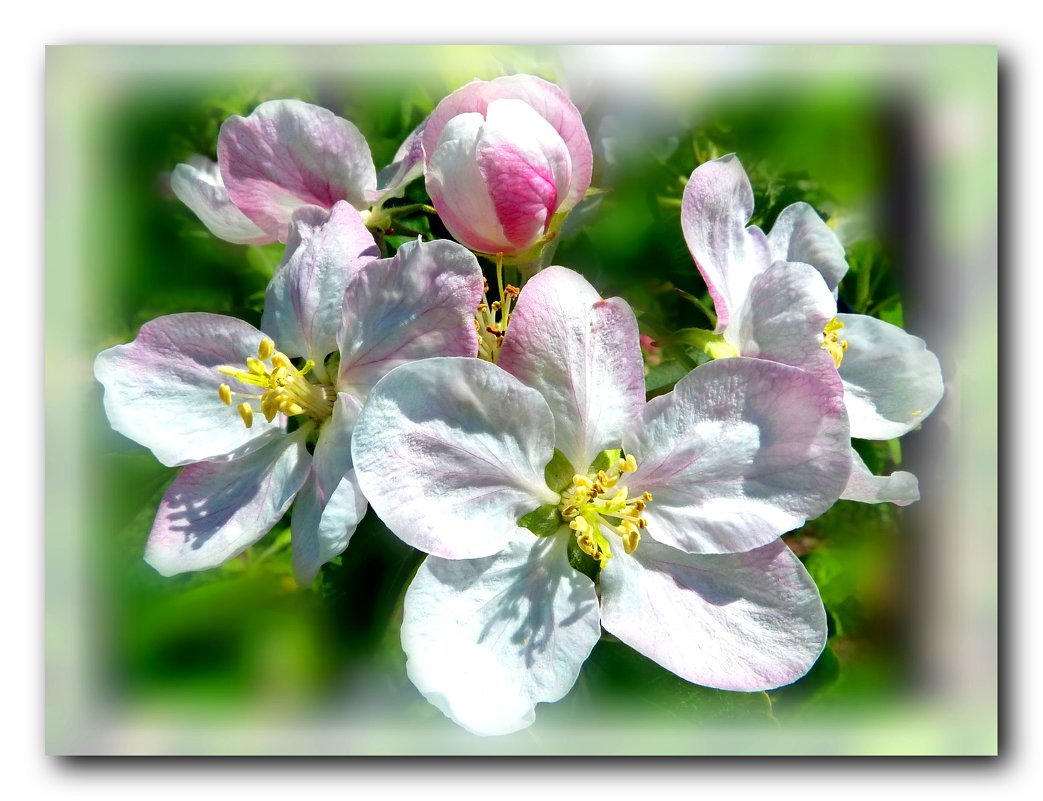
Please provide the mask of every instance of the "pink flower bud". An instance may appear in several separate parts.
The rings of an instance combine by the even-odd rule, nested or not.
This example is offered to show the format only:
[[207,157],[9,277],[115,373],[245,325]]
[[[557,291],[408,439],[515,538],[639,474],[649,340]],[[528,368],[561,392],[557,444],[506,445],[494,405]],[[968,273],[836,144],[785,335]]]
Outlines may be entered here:
[[532,75],[515,75],[487,81],[473,81],[442,100],[431,115],[423,134],[427,189],[444,224],[457,240],[475,251],[518,255],[533,248],[583,198],[590,183],[592,164],[591,146],[579,112],[560,88]]

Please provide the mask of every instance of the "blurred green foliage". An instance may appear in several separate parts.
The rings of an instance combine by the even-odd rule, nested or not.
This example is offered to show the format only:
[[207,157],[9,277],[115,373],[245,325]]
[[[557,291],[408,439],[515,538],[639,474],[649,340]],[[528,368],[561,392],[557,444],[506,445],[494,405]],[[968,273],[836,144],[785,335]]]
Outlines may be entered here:
[[[141,558],[158,500],[175,473],[107,427],[97,385],[88,398],[91,422],[83,469],[95,488],[90,515],[91,571],[105,614],[98,653],[112,692],[128,700],[174,708],[237,709],[284,704],[321,705],[354,677],[381,672],[384,692],[399,694],[417,720],[440,717],[409,685],[397,637],[402,595],[423,555],[394,538],[370,512],[343,556],[326,565],[312,587],[297,588],[291,575],[287,520],[236,560],[214,571],[162,579]],[[605,192],[584,202],[562,237],[554,261],[584,273],[604,295],[621,294],[636,308],[643,333],[664,344],[678,328],[711,327],[712,304],[680,234],[680,199],[687,177],[702,160],[737,151],[757,193],[755,222],[766,229],[789,202],[808,201],[827,219],[857,213],[875,201],[893,174],[896,146],[884,133],[893,110],[873,96],[831,87],[802,94],[728,97],[663,112],[660,129],[616,149],[610,165],[597,134],[614,110],[595,99],[584,112],[598,158],[594,184]],[[90,335],[84,358],[132,337],[143,322],[163,314],[198,310],[230,314],[258,324],[266,284],[281,255],[281,246],[241,247],[218,241],[169,193],[163,175],[197,151],[213,158],[219,123],[230,114],[246,114],[264,99],[291,96],[322,103],[357,124],[370,143],[378,169],[390,160],[401,141],[454,85],[435,88],[392,79],[349,83],[288,78],[265,86],[138,85],[112,96],[104,139],[109,169],[95,177],[89,212],[101,290],[86,300]],[[812,709],[894,697],[902,691],[909,649],[899,624],[910,598],[902,590],[902,511],[843,502],[787,539],[818,583],[829,615],[831,642],[813,670],[797,684],[770,693],[736,694],[692,686],[607,636],[592,653],[573,692],[559,704],[542,708],[536,724],[549,726],[577,711],[609,708],[692,722],[746,718],[782,725]],[[851,270],[840,288],[841,307],[902,323],[902,304],[893,251],[880,235],[853,242],[848,251]],[[648,393],[663,393],[706,356],[680,343],[649,348]],[[421,213],[401,220],[384,244],[392,250],[411,237],[447,237],[436,217]],[[885,444],[859,443],[859,451],[876,472],[892,471],[901,453]],[[417,181],[398,204],[428,202],[422,181]]]

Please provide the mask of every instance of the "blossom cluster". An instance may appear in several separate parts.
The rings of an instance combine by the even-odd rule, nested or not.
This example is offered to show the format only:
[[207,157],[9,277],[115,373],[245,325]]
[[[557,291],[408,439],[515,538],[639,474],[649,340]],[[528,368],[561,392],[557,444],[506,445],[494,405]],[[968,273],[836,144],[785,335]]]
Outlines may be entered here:
[[[838,311],[838,286],[848,267],[843,246],[812,206],[799,202],[783,210],[768,234],[751,225],[753,189],[737,155],[698,164],[685,184],[679,230],[716,309],[716,328],[699,334],[706,359],[664,393],[648,399],[642,348],[654,346],[626,299],[603,296],[580,272],[547,262],[566,217],[589,194],[595,160],[582,115],[559,87],[529,75],[468,83],[442,100],[379,174],[360,129],[326,109],[297,100],[272,100],[223,122],[215,162],[197,155],[172,170],[171,189],[215,236],[236,244],[285,243],[285,250],[266,291],[260,326],[213,313],[173,314],[147,322],[132,342],[100,352],[94,365],[111,427],[148,448],[163,465],[183,468],[159,504],[144,559],[164,576],[216,567],[240,555],[290,513],[293,570],[300,586],[309,586],[326,563],[344,552],[369,506],[395,536],[427,555],[405,593],[401,638],[411,682],[452,721],[477,734],[507,734],[532,724],[536,706],[567,695],[603,630],[688,682],[731,691],[763,691],[795,682],[811,668],[827,642],[826,614],[815,583],[780,536],[823,514],[839,499],[907,504],[920,497],[912,474],[873,475],[852,447],[851,439],[889,440],[917,427],[943,396],[940,366],[923,341],[880,319]],[[385,236],[403,207],[395,203],[421,175],[435,216],[454,239],[409,240],[389,255]]]

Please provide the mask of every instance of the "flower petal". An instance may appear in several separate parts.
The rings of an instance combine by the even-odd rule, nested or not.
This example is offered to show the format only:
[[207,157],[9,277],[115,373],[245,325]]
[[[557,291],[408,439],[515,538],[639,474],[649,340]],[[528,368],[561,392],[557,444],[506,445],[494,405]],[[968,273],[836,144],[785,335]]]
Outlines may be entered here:
[[264,244],[276,241],[275,237],[261,230],[232,203],[224,186],[217,163],[197,154],[189,158],[188,163],[178,164],[171,173],[171,189],[178,198],[193,211],[210,232],[222,240],[238,244]]
[[836,316],[836,302],[819,273],[812,266],[802,263],[777,262],[751,281],[746,303],[741,306],[725,332],[725,338],[738,349],[741,355],[765,359],[791,365],[808,371],[839,393],[844,392],[833,358],[822,347],[824,327]]
[[444,224],[457,240],[466,246],[479,252],[492,253],[513,251],[513,247],[507,238],[499,221],[491,195],[478,165],[476,149],[478,137],[485,120],[480,114],[470,113],[453,118],[444,128],[441,138],[432,143],[435,147],[427,161],[425,182],[428,192]]
[[422,143],[422,136],[427,120],[425,119],[406,139],[398,149],[391,164],[382,169],[377,176],[377,191],[373,202],[381,202],[402,195],[406,185],[424,173],[424,153]]
[[236,393],[259,396],[261,388],[241,383],[218,372],[217,366],[228,365],[245,369],[246,357],[256,357],[263,334],[252,326],[235,318],[212,314],[193,313],[164,316],[144,324],[133,342],[105,350],[95,359],[94,374],[105,387],[104,404],[112,428],[150,449],[159,461],[170,467],[203,460],[240,456],[262,446],[284,431],[278,418],[269,424],[258,414],[248,430],[234,409],[222,404],[218,394],[220,385],[227,382]]
[[709,687],[747,692],[761,691],[789,684],[807,673],[823,649],[827,635],[825,612],[814,582],[794,554],[779,539],[747,553],[715,555],[689,555],[643,538],[636,551],[612,558],[601,574],[602,619],[605,629],[641,653],[686,680]]
[[475,256],[459,244],[443,240],[426,243],[419,241],[403,243],[393,258],[370,262],[350,280],[345,290],[342,319],[338,336],[341,357],[338,387],[363,400],[376,382],[395,367],[408,361],[435,356],[476,356],[479,345],[473,316],[482,297],[483,277]]
[[291,525],[294,573],[299,586],[307,586],[312,582],[322,565],[345,550],[358,524],[366,513],[367,503],[358,485],[351,459],[351,436],[362,404],[345,393],[339,393],[330,420],[323,424],[315,448],[310,471],[294,505]]
[[845,325],[841,333],[849,343],[839,370],[845,389],[845,401],[850,419],[852,437],[865,439],[884,440],[900,436],[915,428],[931,413],[942,397],[943,385],[940,366],[937,357],[927,349],[923,340],[893,325],[868,316],[841,314],[837,319]]
[[319,378],[324,377],[324,358],[338,348],[336,334],[341,322],[345,287],[352,276],[380,255],[373,237],[366,228],[358,211],[346,202],[339,202],[329,211],[312,206],[300,208],[293,214],[285,253],[267,289],[261,328],[274,339],[279,350],[292,358],[301,356],[314,361]]
[[498,78],[490,82],[476,80],[455,91],[440,102],[431,115],[423,135],[423,145],[429,167],[437,144],[441,139],[443,130],[453,118],[465,113],[476,112],[484,117],[490,103],[502,99],[515,99],[523,101],[531,107],[551,125],[562,139],[569,153],[571,168],[570,186],[559,203],[559,210],[566,211],[574,207],[585,195],[591,180],[593,157],[588,135],[584,126],[581,114],[565,93],[557,86],[532,75],[512,75]]
[[445,560],[430,556],[420,567],[406,595],[401,635],[410,679],[425,697],[456,723],[478,735],[504,735],[529,726],[534,720],[536,703],[557,701],[571,689],[587,656],[600,637],[598,603],[592,581],[569,566],[566,553],[567,537],[538,538],[524,531],[495,556],[470,560]]
[[889,502],[899,506],[906,506],[920,499],[918,482],[914,474],[904,471],[897,471],[888,476],[876,476],[870,471],[856,451],[852,450],[852,472],[841,499],[867,503],[876,503]]
[[723,553],[749,551],[821,514],[837,500],[846,485],[851,468],[849,434],[842,398],[805,371],[768,361],[738,357],[706,363],[678,382],[673,391],[648,402],[639,425],[622,440],[625,451],[635,457],[639,468],[627,481],[632,494],[650,490],[654,498],[644,512],[650,534],[662,543],[693,553]]
[[164,576],[216,567],[234,557],[261,538],[286,512],[307,474],[310,460],[304,444],[308,430],[303,428],[235,462],[202,462],[187,466],[170,487],[162,500],[146,547],[145,560]]
[[243,213],[267,233],[285,242],[291,215],[300,206],[314,205],[329,209],[338,201],[345,200],[358,209],[367,209],[376,186],[376,174],[368,144],[355,125],[320,107],[292,99],[270,101],[260,104],[248,117],[232,116],[222,125],[218,140],[218,159],[230,198]]
[[821,274],[832,293],[836,296],[838,285],[848,269],[843,246],[833,231],[818,215],[812,206],[802,201],[786,207],[778,216],[767,238],[773,261],[801,262],[812,266]]
[[577,471],[584,472],[599,452],[609,448],[618,448],[627,423],[637,416],[644,405],[644,383],[637,322],[629,306],[619,298],[603,300],[583,276],[565,268],[550,267],[536,274],[525,286],[512,313],[498,364],[524,383],[540,391],[549,404],[555,420],[556,447],[563,452]]
[[717,332],[723,331],[745,301],[748,287],[755,276],[769,267],[772,261],[767,239],[757,226],[746,227],[754,208],[753,192],[748,178],[738,158],[732,154],[700,165],[692,174],[683,194],[681,220],[685,240],[714,301],[718,319]]
[[543,398],[494,365],[472,358],[435,358],[407,363],[385,376],[372,391],[356,425],[351,448],[359,484],[377,514],[401,540],[429,553],[452,559],[477,558],[498,552],[516,535],[518,519],[543,504],[557,502],[559,496],[547,488],[543,473],[554,452],[553,420]]
[[498,100],[488,104],[486,123],[480,130],[476,145],[476,158],[505,234],[516,250],[527,250],[545,233],[560,200],[568,190],[571,174],[568,152],[563,141],[554,129],[528,105],[518,100]]

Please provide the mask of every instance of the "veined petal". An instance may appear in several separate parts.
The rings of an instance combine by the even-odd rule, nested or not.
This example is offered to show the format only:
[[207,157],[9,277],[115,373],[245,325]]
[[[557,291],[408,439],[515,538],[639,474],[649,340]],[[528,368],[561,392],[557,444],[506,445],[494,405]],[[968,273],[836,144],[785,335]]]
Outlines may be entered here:
[[344,200],[359,209],[367,208],[376,186],[376,173],[368,143],[355,126],[326,109],[297,100],[270,100],[259,105],[248,117],[232,116],[221,127],[217,149],[223,177],[231,199],[243,213],[267,233],[285,242],[291,216],[297,208],[308,204],[331,209],[337,201]]
[[725,553],[746,551],[762,546],[828,509],[840,497],[851,471],[849,433],[842,398],[805,371],[768,361],[737,357],[706,363],[678,382],[673,391],[648,402],[638,426],[622,440],[624,450],[635,457],[639,469],[626,480],[632,494],[649,490],[655,498],[643,513],[652,538],[690,553]]
[[751,282],[747,299],[730,322],[725,332],[725,339],[735,346],[743,356],[756,357],[791,365],[808,371],[839,393],[844,392],[833,359],[822,347],[824,327],[836,316],[836,302],[819,273],[808,264],[777,262]]
[[769,267],[772,261],[767,238],[757,226],[746,227],[754,208],[753,192],[748,178],[738,158],[732,154],[700,165],[692,174],[683,194],[681,220],[685,240],[714,301],[718,319],[717,331],[722,332],[745,301],[749,285],[758,274]]
[[486,253],[508,252],[514,250],[499,221],[491,195],[478,165],[476,149],[477,140],[485,119],[480,114],[468,113],[454,118],[445,126],[441,137],[433,143],[427,163],[425,180],[428,192],[443,222],[456,239],[468,247]]
[[565,93],[556,85],[531,75],[503,76],[492,81],[474,81],[455,91],[440,102],[431,115],[423,135],[423,145],[429,167],[443,130],[451,120],[461,114],[475,112],[485,117],[490,103],[503,99],[515,99],[523,101],[531,107],[553,127],[564,142],[570,157],[571,175],[568,189],[560,200],[559,210],[566,211],[574,207],[585,195],[591,180],[593,157],[588,135],[584,126],[581,114]]
[[482,735],[507,734],[532,725],[536,703],[557,701],[571,690],[582,664],[600,637],[598,603],[592,581],[569,566],[566,553],[567,537],[538,538],[524,531],[495,556],[470,560],[446,560],[431,556],[421,565],[406,595],[401,633],[409,678],[425,697],[451,719],[471,732]]
[[613,558],[601,574],[602,621],[605,629],[641,653],[686,680],[713,688],[751,692],[775,688],[795,681],[809,670],[825,646],[827,632],[825,612],[814,582],[794,554],[779,539],[745,554],[689,555],[644,537],[636,551]]
[[145,560],[164,576],[216,567],[234,557],[261,538],[285,513],[307,475],[310,459],[305,446],[307,429],[302,429],[234,462],[202,462],[187,466],[170,487],[162,500],[146,547]]
[[224,376],[216,370],[220,365],[245,366],[246,357],[256,357],[263,334],[252,326],[235,318],[212,314],[192,313],[164,316],[144,324],[133,342],[107,349],[97,356],[94,367],[95,375],[105,388],[104,406],[113,429],[150,449],[159,461],[168,466],[178,466],[197,461],[240,456],[262,446],[284,432],[278,416],[271,424],[258,415],[248,430],[234,409],[222,403],[218,394],[221,383],[228,383],[235,392],[259,396],[262,389]]
[[835,298],[838,286],[848,269],[843,246],[833,231],[818,215],[812,206],[802,201],[786,207],[778,216],[768,236],[768,241],[773,261],[799,262],[813,266],[822,276]]
[[927,349],[924,341],[891,324],[868,316],[841,314],[837,319],[845,325],[842,332],[849,345],[839,369],[845,390],[845,401],[850,419],[851,436],[862,439],[885,440],[903,435],[917,426],[931,413],[942,397],[943,385],[940,366],[936,356]]
[[322,425],[315,447],[310,470],[294,505],[291,525],[294,573],[299,586],[307,586],[312,582],[322,565],[345,550],[358,524],[366,513],[367,503],[357,483],[351,459],[351,436],[362,404],[345,393],[339,393],[330,419]]
[[372,391],[356,425],[351,448],[359,484],[377,514],[401,540],[429,553],[451,559],[469,559],[497,553],[517,534],[517,520],[541,505],[558,502],[558,495],[547,488],[543,473],[554,451],[554,421],[542,397],[493,364],[472,358],[435,358],[407,363],[385,376]]
[[275,237],[261,230],[233,204],[223,183],[217,163],[199,155],[189,157],[188,163],[178,164],[171,173],[171,189],[176,197],[191,209],[211,233],[223,240],[238,244],[263,244],[276,241]]
[[485,124],[480,130],[476,145],[476,158],[505,234],[516,250],[527,250],[545,233],[560,200],[568,190],[571,174],[569,155],[564,143],[553,127],[529,106],[520,100],[498,100],[489,104]]
[[343,313],[338,338],[341,358],[338,386],[363,401],[373,385],[392,369],[408,361],[435,356],[477,356],[478,342],[473,316],[482,296],[483,278],[476,258],[463,246],[444,240],[425,243],[419,241],[403,243],[393,258],[370,262],[349,281],[344,294]]
[[272,337],[281,351],[291,358],[301,356],[313,360],[322,375],[325,356],[337,349],[337,332],[341,322],[345,288],[352,276],[380,255],[375,242],[355,208],[341,200],[329,211],[313,206],[299,208],[293,215],[284,255],[267,289],[261,328]]
[[919,500],[920,496],[917,479],[914,474],[904,471],[897,471],[888,476],[876,476],[870,471],[856,451],[852,450],[852,472],[841,499],[867,503],[878,503],[889,502],[899,506],[905,506]]
[[377,188],[374,202],[381,202],[401,195],[408,183],[424,173],[424,155],[422,143],[422,136],[427,120],[425,119],[404,141],[397,151],[391,164],[382,169],[377,176]]
[[561,267],[550,267],[538,273],[524,286],[510,321],[497,364],[527,385],[537,389],[548,402],[555,419],[556,445],[578,471],[584,471],[602,450],[619,447],[625,426],[639,415],[644,403],[644,383],[637,322],[630,307],[620,298],[604,300],[580,274]]

